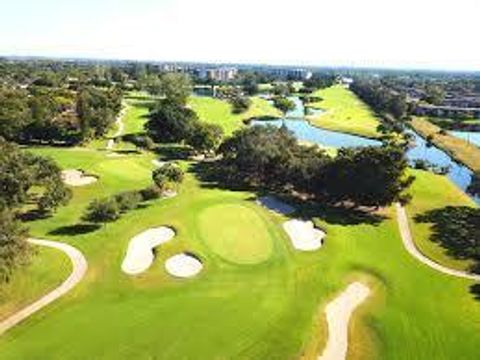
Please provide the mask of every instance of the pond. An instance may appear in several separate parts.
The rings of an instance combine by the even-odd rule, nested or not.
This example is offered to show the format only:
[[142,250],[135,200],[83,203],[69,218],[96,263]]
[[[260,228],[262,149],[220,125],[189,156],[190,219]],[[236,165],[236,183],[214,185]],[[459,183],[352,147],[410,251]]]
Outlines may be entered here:
[[[280,128],[284,124],[300,140],[316,143],[320,145],[337,148],[346,147],[379,146],[382,142],[358,136],[326,130],[311,125],[308,121],[297,118],[295,119],[289,118],[290,114],[299,114],[299,110],[288,113],[285,119],[271,120],[253,120],[250,125],[272,125]],[[414,146],[407,151],[407,157],[412,163],[416,160],[425,160],[438,167],[448,167],[449,171],[446,176],[455,184],[465,192],[472,181],[474,175],[470,169],[452,159],[448,154],[434,146],[429,146],[423,138],[410,129],[406,131],[414,137]],[[470,196],[480,205],[480,197]],[[301,111],[303,114],[303,104],[300,105]]]
[[284,118],[286,119],[270,120],[255,120],[251,121],[251,125],[272,125],[280,128],[283,124],[300,140],[306,141],[323,145],[325,146],[338,148],[345,147],[359,147],[380,145],[382,142],[358,136],[337,132],[326,130],[313,126],[307,121],[299,119],[294,119]]
[[459,131],[449,131],[450,134],[454,136],[464,140],[477,146],[480,147],[480,132]]

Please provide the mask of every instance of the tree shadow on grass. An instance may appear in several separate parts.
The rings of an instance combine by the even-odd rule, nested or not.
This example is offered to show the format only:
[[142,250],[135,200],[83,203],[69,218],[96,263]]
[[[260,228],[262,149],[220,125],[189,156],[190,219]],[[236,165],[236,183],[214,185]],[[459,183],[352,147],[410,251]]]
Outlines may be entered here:
[[226,190],[237,191],[260,191],[245,184],[240,183],[232,181],[225,172],[225,169],[221,165],[219,161],[201,161],[203,162],[198,162],[192,165],[191,170],[200,181],[202,187],[207,188],[218,188]]
[[422,214],[418,215],[413,219],[419,223],[426,223],[431,224],[432,233],[430,240],[437,243],[445,249],[448,255],[460,260],[472,260],[475,262],[469,270],[476,273],[480,273],[480,209],[471,207],[460,206],[456,207],[452,206],[432,210]]
[[480,283],[478,283],[471,286],[470,287],[470,292],[473,296],[475,300],[480,301]]
[[51,216],[51,212],[41,211],[37,209],[33,209],[22,213],[17,214],[17,218],[22,221],[25,222],[30,222],[38,220],[45,219]]
[[101,225],[97,224],[74,224],[76,225],[66,226],[60,227],[49,232],[50,235],[63,235],[70,236],[81,235],[89,233],[97,230],[101,228]]
[[181,160],[188,159],[191,154],[191,150],[189,147],[177,144],[162,144],[154,150],[156,154],[168,161]]

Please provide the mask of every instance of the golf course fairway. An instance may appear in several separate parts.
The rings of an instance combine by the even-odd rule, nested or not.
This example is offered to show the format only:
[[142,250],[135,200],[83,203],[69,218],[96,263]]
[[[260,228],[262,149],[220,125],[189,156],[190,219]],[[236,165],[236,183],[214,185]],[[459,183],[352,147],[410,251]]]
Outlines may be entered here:
[[[84,210],[92,200],[131,190],[138,190],[152,185],[153,159],[168,160],[161,154],[139,151],[112,158],[104,152],[86,148],[32,148],[31,152],[53,157],[63,169],[81,169],[98,177],[98,181],[86,187],[73,187],[73,200],[50,217],[28,222],[31,236],[59,241],[75,246],[85,255],[89,266],[85,277],[72,291],[0,336],[0,360],[70,359],[126,360],[131,359],[193,359],[197,360],[228,359],[251,360],[318,359],[327,343],[328,335],[325,307],[352,283],[358,280],[370,289],[370,295],[353,314],[349,322],[347,359],[352,360],[450,360],[454,359],[477,360],[480,341],[480,302],[469,292],[474,282],[441,274],[418,261],[405,250],[399,234],[394,208],[387,208],[363,217],[332,210],[319,204],[303,208],[301,203],[293,204],[302,218],[310,219],[329,235],[320,252],[297,252],[281,226],[289,217],[268,210],[255,202],[259,193],[223,189],[203,182],[198,164],[181,160],[177,162],[186,172],[184,182],[179,186],[177,198],[148,200],[139,208],[126,213],[117,221],[103,226],[86,225],[81,219]],[[19,285],[9,284],[15,291],[2,291],[2,315],[6,316],[20,306],[58,285],[71,270],[63,255],[53,262],[54,253],[41,250],[33,263],[18,274]],[[162,245],[150,267],[142,275],[131,277],[120,270],[130,240],[136,235],[159,226],[169,226],[176,231],[175,240]],[[451,195],[444,191],[444,178],[415,171],[419,187],[412,187],[414,201],[409,209],[412,214],[424,212],[424,202],[434,196],[438,207],[450,204]],[[202,261],[202,271],[192,278],[180,278],[170,275],[165,268],[165,262],[176,254],[193,253]],[[429,228],[411,224],[418,244],[428,243]],[[29,283],[29,278],[35,279],[35,294]]]

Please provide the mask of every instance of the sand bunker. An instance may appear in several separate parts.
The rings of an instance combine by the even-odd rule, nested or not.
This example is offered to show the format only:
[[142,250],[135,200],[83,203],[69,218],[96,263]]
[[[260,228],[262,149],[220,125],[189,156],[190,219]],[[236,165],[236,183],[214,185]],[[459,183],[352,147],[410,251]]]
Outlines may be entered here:
[[165,198],[172,198],[177,196],[179,194],[174,190],[166,190],[162,192],[162,197]]
[[61,176],[64,183],[71,186],[83,186],[91,184],[97,181],[98,180],[96,176],[86,175],[85,175],[83,171],[74,169],[70,169],[68,170],[64,170],[61,172]]
[[369,296],[370,289],[360,282],[356,282],[349,285],[345,291],[327,305],[325,310],[328,326],[328,338],[325,350],[318,360],[345,360],[347,355],[348,345],[348,327],[350,318],[354,310]]
[[141,273],[147,270],[151,265],[154,259],[153,249],[161,244],[169,241],[174,238],[175,233],[171,228],[165,227],[155,228],[149,229],[137,235],[131,239],[125,257],[121,266],[122,270],[129,275],[133,275]]
[[286,221],[283,225],[284,230],[287,232],[295,249],[302,251],[313,251],[318,249],[322,246],[324,237],[326,236],[325,232],[315,228],[312,221],[304,221],[296,219],[291,219],[293,220]]
[[164,166],[168,163],[167,162],[161,161],[154,159],[153,161],[152,159],[152,164],[159,168]]
[[267,208],[272,211],[285,215],[292,214],[295,210],[295,208],[291,206],[272,196],[266,196],[258,198],[257,203]]
[[168,259],[165,264],[165,268],[168,273],[173,276],[182,278],[186,278],[193,277],[200,273],[203,268],[203,264],[197,257],[192,254],[186,253],[182,253],[173,256]]

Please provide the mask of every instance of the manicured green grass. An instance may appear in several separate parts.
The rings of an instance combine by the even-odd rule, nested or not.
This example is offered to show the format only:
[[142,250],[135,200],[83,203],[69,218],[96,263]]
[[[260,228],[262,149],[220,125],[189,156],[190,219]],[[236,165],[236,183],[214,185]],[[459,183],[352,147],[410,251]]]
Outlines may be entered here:
[[[477,360],[480,340],[480,303],[469,294],[470,281],[455,279],[438,273],[413,259],[403,248],[392,209],[384,210],[384,220],[358,222],[354,218],[319,209],[309,209],[308,214],[328,233],[325,245],[318,251],[310,253],[295,252],[281,226],[286,217],[271,213],[256,204],[252,193],[219,189],[199,182],[191,168],[177,198],[150,201],[145,207],[129,212],[116,222],[88,233],[75,233],[75,227],[89,201],[121,191],[141,188],[151,183],[150,176],[152,155],[146,153],[122,158],[107,158],[101,151],[40,148],[33,151],[53,156],[65,167],[83,168],[100,176],[99,181],[92,185],[75,189],[71,204],[60,209],[54,217],[31,223],[31,232],[36,236],[70,243],[82,250],[90,263],[86,278],[70,293],[0,338],[0,359],[19,359],[273,359],[316,358],[326,342],[326,331],[323,310],[327,302],[354,280],[360,280],[370,285],[374,293],[354,317],[350,330],[350,359],[402,360],[406,359]],[[270,238],[270,255],[257,264],[239,264],[225,259],[212,249],[210,236],[227,233],[226,225],[238,228],[247,221],[263,233],[261,243]],[[153,265],[145,274],[132,278],[122,273],[120,266],[130,239],[146,229],[162,225],[172,226],[178,234],[172,241],[159,247]],[[189,250],[201,258],[205,266],[198,277],[186,280],[172,278],[165,271],[164,262],[170,255]],[[268,252],[269,245],[255,244],[248,238],[246,244],[233,253],[236,257]],[[424,190],[414,188],[414,196],[423,199]],[[424,173],[417,173],[418,178],[427,184],[430,180]],[[71,235],[60,235],[57,231],[70,229]],[[49,263],[50,272],[57,267]],[[242,227],[237,238],[246,230]]]
[[439,133],[441,129],[427,120],[426,118],[414,117],[411,122],[412,127],[425,138],[431,135],[432,139],[432,143],[434,144],[448,153],[455,159],[475,171],[480,171],[480,148],[464,140],[447,133],[443,135]]
[[268,223],[252,208],[236,204],[223,204],[210,207],[199,214],[199,227],[202,238],[212,251],[225,259],[234,263],[243,264],[253,264],[260,263],[266,260],[271,256],[273,249],[272,237],[268,230]]
[[444,176],[437,175],[423,171],[414,171],[417,180],[412,184],[411,192],[415,195],[412,201],[407,207],[412,233],[416,244],[420,251],[428,257],[440,263],[452,268],[467,271],[472,262],[453,258],[446,254],[446,250],[437,243],[431,241],[431,224],[425,223],[420,223],[414,220],[416,215],[421,215],[431,210],[443,208],[449,206],[475,206],[474,201],[470,198]]
[[280,111],[276,109],[267,101],[258,97],[251,97],[252,103],[250,107],[245,113],[239,114],[233,114],[231,104],[224,100],[208,97],[193,97],[189,99],[189,104],[199,117],[203,121],[220,125],[223,129],[226,135],[231,135],[234,131],[239,129],[244,126],[243,120],[259,117],[280,117],[281,115]]
[[68,257],[62,252],[58,250],[39,246],[33,246],[35,253],[28,265],[15,273],[13,277],[9,282],[0,287],[0,320],[5,318],[10,314],[33,302],[59,285],[64,281],[71,271],[71,263]]
[[141,103],[131,102],[127,102],[128,106],[127,111],[123,119],[124,125],[124,131],[123,135],[136,134],[145,133],[145,125],[148,119],[149,109]]
[[310,107],[324,109],[326,113],[316,116],[309,116],[308,119],[313,125],[330,130],[354,134],[374,138],[380,135],[377,131],[379,121],[369,107],[364,103],[351,91],[341,86],[337,85],[329,88],[318,90],[312,95],[322,97],[322,101],[309,104]]

